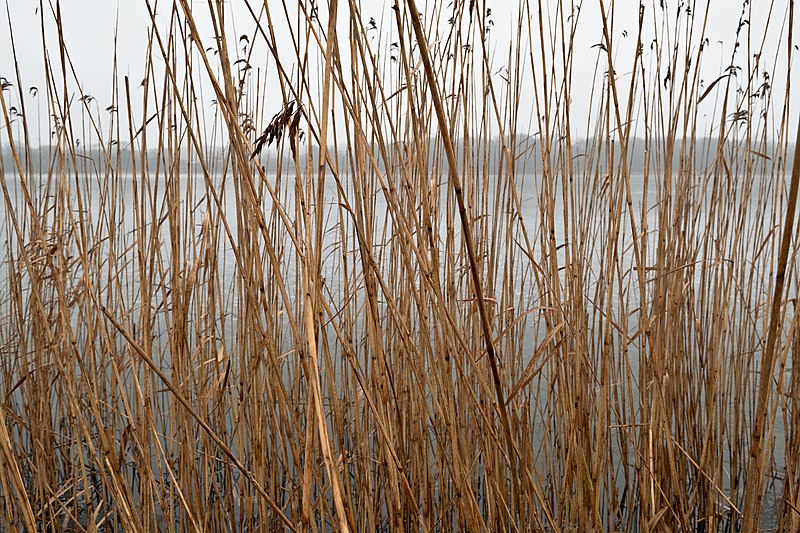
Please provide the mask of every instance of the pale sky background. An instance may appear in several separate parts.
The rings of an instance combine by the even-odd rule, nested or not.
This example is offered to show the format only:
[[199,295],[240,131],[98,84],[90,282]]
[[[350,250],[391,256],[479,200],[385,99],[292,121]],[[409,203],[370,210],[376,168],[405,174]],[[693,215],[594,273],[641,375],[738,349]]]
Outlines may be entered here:
[[[130,76],[132,89],[141,90],[138,86],[143,77],[150,20],[145,0],[61,0],[60,5],[65,40],[84,93],[94,96],[99,116],[113,101],[113,50],[117,31],[118,74]],[[746,41],[738,50],[735,63],[744,69],[737,79],[739,84],[746,83],[746,56],[756,53],[764,38],[763,69],[771,71],[773,97],[778,106],[772,112],[780,114],[787,75],[788,0],[711,0],[707,32],[708,44],[704,57],[703,78],[707,86],[729,65],[737,26],[744,7],[749,24],[752,49],[748,53]],[[9,21],[13,30],[29,124],[46,120],[45,95],[34,96],[29,87],[44,88],[42,33],[38,0],[6,0],[0,18],[0,75],[16,85]],[[585,0],[582,4],[575,47],[572,100],[575,135],[585,134],[592,82],[599,50],[592,47],[603,39],[598,0]],[[606,0],[607,10],[613,9],[617,73],[623,86],[629,81],[629,68],[636,39],[639,0]],[[492,71],[500,71],[505,64],[509,36],[515,33],[518,9],[526,0],[486,0],[486,8],[492,9],[493,29],[491,41],[495,54],[492,60]],[[266,73],[268,98],[258,127],[259,131],[281,106],[280,92],[274,84],[274,62],[268,56],[263,39],[255,39],[252,72]],[[380,46],[377,36],[374,43],[387,52],[394,30],[394,19],[391,10],[392,0],[361,1],[364,25],[373,16],[381,34]],[[254,23],[242,0],[231,0],[225,4],[229,11],[227,22],[232,36],[253,35]],[[660,0],[647,0],[645,4],[644,44],[646,65],[652,58],[648,46],[655,36],[654,17],[661,17]],[[274,27],[279,43],[288,54],[291,50],[282,4],[279,0],[265,0],[274,14]],[[56,3],[44,1],[46,39],[50,50],[50,61],[57,66],[57,33],[52,12]],[[206,46],[213,43],[207,1],[194,1],[192,5]],[[704,13],[707,0],[690,1],[662,0],[671,18],[679,7],[693,9],[696,15]],[[162,29],[166,28],[171,1],[158,0],[156,21]],[[214,109],[211,101],[214,97],[209,88],[198,86],[203,91],[200,106],[212,116]],[[542,0],[545,20],[551,19],[557,0]],[[709,98],[700,104],[701,114],[713,115],[715,99]],[[19,93],[6,90],[7,105],[19,108]],[[533,107],[524,105],[519,110],[523,123],[529,124]],[[70,81],[69,90],[76,103],[80,95],[76,85]],[[292,17],[296,17],[295,0],[285,0]],[[799,87],[800,68],[792,74],[793,87]],[[327,14],[324,6],[320,6],[320,19],[327,24]],[[793,109],[790,129],[796,128],[797,114]],[[348,2],[340,0],[340,22]],[[537,0],[529,0],[533,13],[537,10]],[[796,63],[800,52],[796,51],[791,62]],[[795,15],[795,36],[800,26]],[[342,29],[340,39],[347,38],[346,30]],[[234,37],[229,48],[238,48]],[[4,131],[1,144],[8,142]],[[697,16],[698,32],[702,18]],[[420,9],[427,4],[419,0]],[[253,2],[255,10],[261,6]]]

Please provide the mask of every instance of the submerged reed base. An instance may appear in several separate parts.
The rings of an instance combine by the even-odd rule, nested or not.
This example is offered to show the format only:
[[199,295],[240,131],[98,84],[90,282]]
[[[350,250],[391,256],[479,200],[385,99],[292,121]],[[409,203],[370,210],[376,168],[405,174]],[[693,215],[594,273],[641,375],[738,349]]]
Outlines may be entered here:
[[[789,88],[773,90],[793,60],[794,1],[773,4],[768,21],[779,48],[769,49],[746,1],[724,67],[709,78],[707,22],[730,3],[643,3],[633,26],[621,27],[613,0],[571,7],[567,2],[520,2],[508,42],[488,1],[398,2],[377,15],[353,2],[200,2],[143,0],[151,19],[142,82],[113,70],[112,102],[98,102],[81,87],[64,39],[60,2],[40,4],[47,82],[34,94],[18,73],[3,73],[0,231],[4,245],[0,279],[0,531],[712,531],[799,530],[800,520],[800,419],[794,404],[800,390],[798,292],[797,172]],[[588,27],[601,39],[592,48],[578,43]],[[586,118],[573,109],[575,98],[588,98]],[[37,59],[14,47],[16,65]],[[592,56],[594,73],[575,64]]]

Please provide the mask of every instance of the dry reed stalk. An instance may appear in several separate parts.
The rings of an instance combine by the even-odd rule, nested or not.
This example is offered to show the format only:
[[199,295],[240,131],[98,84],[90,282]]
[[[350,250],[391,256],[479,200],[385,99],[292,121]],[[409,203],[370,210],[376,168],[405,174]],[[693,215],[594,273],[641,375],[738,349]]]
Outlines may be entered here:
[[[756,531],[761,505],[764,475],[763,440],[765,436],[769,397],[771,392],[776,356],[775,352],[785,315],[782,311],[784,307],[784,291],[790,250],[795,232],[795,219],[797,208],[798,189],[800,189],[800,150],[795,149],[793,164],[778,258],[769,323],[767,330],[767,340],[759,374],[758,397],[753,425],[747,471],[748,487],[745,498],[743,530],[747,532]],[[798,123],[795,147],[800,146],[800,123]]]
[[[655,531],[736,529],[747,507],[770,495],[786,529],[796,522],[798,475],[795,399],[798,320],[792,301],[769,313],[779,293],[796,287],[799,266],[786,244],[789,203],[785,191],[790,91],[774,96],[768,86],[784,60],[774,60],[744,4],[728,69],[709,77],[712,45],[705,42],[715,3],[695,14],[671,5],[644,5],[626,42],[615,2],[601,2],[595,22],[566,3],[522,3],[506,50],[497,48],[499,19],[484,2],[430,3],[423,18],[412,0],[373,20],[357,2],[340,3],[337,14],[314,2],[195,6],[146,2],[150,21],[141,87],[114,71],[109,109],[84,92],[67,46],[59,3],[40,7],[41,37],[55,36],[39,100],[25,92],[19,69],[5,83],[1,227],[6,236],[0,280],[0,391],[5,427],[0,485],[1,527],[96,531],[121,525],[132,530],[402,529]],[[52,147],[38,150],[32,142],[37,104],[54,133]],[[586,125],[575,121],[583,82],[592,78]],[[580,33],[594,22],[601,33],[596,48],[581,50]],[[775,333],[762,351],[762,335],[776,321],[789,324]],[[594,73],[577,71],[585,54],[596,54]],[[779,270],[784,257],[784,291],[764,273]],[[528,99],[532,109],[528,125],[519,111]],[[710,114],[716,129],[703,130],[702,114]],[[781,15],[770,3],[769,24]],[[792,51],[789,32],[780,45]]]

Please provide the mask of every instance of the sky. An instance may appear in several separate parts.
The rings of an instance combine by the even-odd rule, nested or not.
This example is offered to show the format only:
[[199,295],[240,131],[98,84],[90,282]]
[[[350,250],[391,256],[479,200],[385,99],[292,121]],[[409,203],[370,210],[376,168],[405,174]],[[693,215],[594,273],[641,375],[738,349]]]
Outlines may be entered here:
[[[12,36],[24,92],[6,91],[7,106],[20,107],[19,97],[23,98],[31,124],[31,112],[46,116],[42,95],[36,95],[31,87],[44,88],[43,40],[49,46],[51,64],[58,65],[58,34],[53,13],[58,5],[62,16],[63,35],[80,87],[71,80],[67,91],[74,95],[91,94],[99,111],[105,109],[113,103],[115,47],[118,74],[129,77],[134,88],[143,79],[150,21],[146,0],[62,0],[57,4],[55,0],[6,0],[0,18],[0,75],[17,86],[12,40]],[[765,69],[770,71],[773,92],[780,101],[787,77],[791,75],[796,87],[800,69],[787,69],[786,47],[788,0],[708,0],[704,1],[651,0],[642,2],[645,7],[645,62],[652,59],[648,44],[657,37],[666,42],[665,35],[658,35],[656,18],[690,8],[697,14],[709,11],[706,33],[708,41],[703,64],[703,82],[708,85],[730,64],[736,29],[744,11],[750,32],[750,54],[755,54],[764,39]],[[599,52],[597,45],[603,39],[599,0],[571,1],[572,13],[579,14],[575,45],[572,99],[573,123],[586,125],[592,101],[591,89]],[[538,5],[542,6],[544,21],[553,20],[558,0],[485,0],[485,8],[492,10],[492,70],[502,70],[510,36],[514,34],[520,6],[529,3],[531,12],[538,16]],[[639,0],[605,0],[605,7],[614,20],[615,56],[619,79],[624,82],[630,71],[623,66],[630,65],[634,50],[639,8]],[[363,23],[373,18],[382,37],[375,39],[375,47],[388,50],[394,28],[390,0],[361,1]],[[254,35],[252,18],[243,0],[229,0],[226,4],[227,22],[232,35]],[[280,0],[265,0],[273,14],[273,29],[280,47],[290,51],[290,32]],[[254,39],[252,64],[270,86],[275,65],[262,40]],[[203,42],[214,42],[207,1],[195,1],[191,3]],[[166,29],[171,1],[151,1],[159,27]],[[262,115],[267,118],[279,109],[281,102],[276,98],[268,100]],[[200,101],[209,113],[213,113],[213,95],[207,86]],[[523,104],[520,110],[524,122],[533,129],[532,106]],[[748,50],[746,44],[737,51],[735,63],[745,66]],[[343,29],[347,2],[340,0],[339,27]],[[326,3],[318,0],[320,21],[327,21]],[[708,99],[700,113],[714,114],[713,99]],[[291,18],[296,16],[293,0],[286,0]],[[452,1],[442,2],[445,11],[452,8]],[[44,39],[39,6],[44,12]],[[419,0],[420,9],[434,4]],[[800,29],[795,19],[795,34]],[[285,62],[291,69],[291,57]],[[261,5],[253,1],[254,10]],[[743,74],[736,81],[743,83]]]

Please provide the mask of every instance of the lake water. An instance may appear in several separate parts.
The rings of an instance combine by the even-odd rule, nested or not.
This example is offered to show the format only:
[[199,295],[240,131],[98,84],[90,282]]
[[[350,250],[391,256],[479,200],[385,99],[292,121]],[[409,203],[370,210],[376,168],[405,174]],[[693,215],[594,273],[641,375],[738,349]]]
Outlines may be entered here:
[[[109,254],[109,233],[115,235],[115,271],[119,292],[130,314],[124,318],[131,324],[139,322],[142,296],[136,247],[138,226],[133,205],[144,205],[135,194],[132,176],[119,176],[112,179],[78,176],[61,183],[71,191],[68,203],[49,210],[44,217],[51,224],[61,209],[68,209],[75,221],[92,222],[84,227],[86,241],[95,245],[91,257]],[[684,283],[701,285],[703,272],[725,272],[714,247],[729,253],[733,241],[740,251],[752,252],[751,284],[745,297],[757,297],[759,306],[768,300],[770,264],[762,243],[778,226],[769,207],[760,206],[757,193],[739,209],[736,197],[742,194],[741,183],[728,187],[731,201],[718,203],[719,210],[709,214],[710,197],[696,196],[700,205],[686,205],[684,214],[672,213],[678,224],[719,233],[719,237],[709,241],[711,257],[696,257],[697,264],[709,264],[708,268],[692,268]],[[573,210],[579,208],[584,228],[568,227],[563,218],[564,202],[559,182],[553,200],[553,232],[559,265],[566,265],[571,238],[582,238],[586,255],[572,260],[583,262],[583,289],[588,297],[604,282],[608,210],[615,205],[608,191],[619,190],[605,178],[599,177],[576,182]],[[471,186],[473,191],[485,191],[486,204],[470,206],[476,224],[485,222],[487,228],[502,227],[487,234],[523,242],[523,224],[533,245],[532,258],[539,265],[549,262],[541,232],[544,183],[539,175],[518,176],[515,186],[521,208],[518,218],[508,192],[508,182],[493,175]],[[224,236],[222,225],[213,224],[217,208],[206,193],[202,176],[181,175],[175,182],[151,182],[148,220],[161,220],[162,227],[144,232],[164,251],[163,258],[171,258],[168,199],[179,202],[181,227],[194,229],[192,235],[183,235],[184,274],[189,273],[202,252],[191,242],[211,225]],[[360,265],[351,216],[342,216],[341,205],[355,202],[352,181],[345,177],[342,197],[333,179],[327,179],[322,271],[331,301],[351,292],[352,276],[342,267],[343,256],[353,265]],[[239,245],[236,190],[232,178],[217,175],[210,178],[221,197],[221,212],[225,213],[232,238],[222,237],[215,253],[222,260],[218,267],[224,288],[219,337],[228,340],[227,353],[236,353],[236,315],[243,298],[233,248]],[[614,301],[611,307],[617,321],[626,320],[628,332],[640,330],[639,315],[625,310],[636,309],[640,302],[627,210],[623,203],[621,233],[616,249],[620,256],[616,297],[626,299]],[[12,272],[7,251],[18,259],[20,245],[10,220],[10,212],[26,213],[20,178],[6,174],[10,205],[0,204],[0,234],[6,239],[5,259],[0,266],[0,324],[6,324],[13,309],[7,296]],[[513,264],[499,262],[495,286],[485,289],[489,297],[502,296],[504,275],[519,280],[505,302],[519,315],[541,304],[530,260],[519,254]],[[648,197],[642,174],[631,177],[632,204],[638,229],[643,231],[640,212],[646,208],[646,265],[655,265],[659,234],[659,204],[655,183],[651,183]],[[286,307],[299,306],[303,290],[296,290],[299,263],[292,253],[291,239],[281,223],[269,224],[279,216],[265,188],[260,189],[262,211],[270,229],[275,249],[287,251],[281,273],[291,295]],[[397,269],[397,258],[381,252],[398,232],[392,209],[381,190],[367,200],[373,202],[372,245],[382,271]],[[460,252],[461,230],[457,218],[437,218],[436,237],[440,245],[439,261],[448,264],[448,253]],[[756,319],[744,314],[729,317],[730,338],[725,344],[732,351],[741,348],[737,343],[765,330],[762,312]],[[525,365],[547,333],[542,321],[531,318],[523,330],[521,367]],[[168,368],[169,353],[167,316],[163,309],[154,316],[154,350]],[[37,211],[51,204],[59,186],[37,178],[30,178],[27,185]],[[786,436],[781,415],[777,416],[772,460],[778,474],[786,469]],[[292,224],[297,224],[294,183],[284,177],[277,192]],[[443,177],[430,199],[442,214],[453,201]],[[639,343],[628,342],[626,347],[633,375],[639,375]],[[774,500],[765,509],[763,526],[776,527]],[[26,247],[31,247],[31,220],[24,216],[20,219]],[[753,183],[754,190],[771,190],[774,185],[766,177]],[[710,183],[698,178],[684,188],[695,193]],[[294,346],[290,335],[284,334],[281,353],[290,353]],[[276,317],[277,328],[288,333],[290,323],[285,315]],[[74,329],[81,330],[80,309],[71,313]],[[13,367],[13,351],[3,356],[2,369]],[[23,400],[18,392],[5,391],[12,405]],[[736,416],[742,407],[731,398],[727,409]],[[77,263],[71,282],[77,286],[83,273]],[[364,290],[355,292],[356,306],[364,305]],[[478,239],[480,250],[491,250],[492,242]],[[542,392],[545,382],[533,381],[531,390]],[[797,280],[791,277],[789,294],[797,294]],[[381,314],[390,314],[387,301],[381,299]],[[341,346],[332,346],[333,356],[343,357]],[[566,269],[560,270],[559,284],[566,285]],[[634,460],[620,457],[619,445],[614,443],[616,460]],[[118,350],[125,352],[125,340],[117,338]],[[655,273],[647,273],[648,286],[653,284]],[[152,294],[156,306],[164,292]],[[790,383],[790,367],[786,366],[784,379]],[[794,308],[787,311],[787,325],[792,320]],[[160,400],[168,404],[170,394],[165,391]],[[23,294],[30,293],[22,274]],[[730,491],[729,479],[724,480],[723,490]],[[327,326],[331,339],[336,336],[332,326]],[[732,451],[726,448],[720,452],[727,457]],[[701,232],[686,238],[699,239]],[[189,349],[198,348],[190,339]],[[105,296],[102,282],[99,297]],[[636,383],[633,396],[640,394]],[[342,235],[350,240],[343,246]],[[651,286],[644,292],[652,297]],[[625,342],[621,335],[614,342]],[[230,430],[234,420],[228,416]]]

